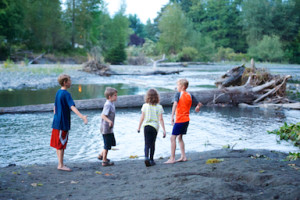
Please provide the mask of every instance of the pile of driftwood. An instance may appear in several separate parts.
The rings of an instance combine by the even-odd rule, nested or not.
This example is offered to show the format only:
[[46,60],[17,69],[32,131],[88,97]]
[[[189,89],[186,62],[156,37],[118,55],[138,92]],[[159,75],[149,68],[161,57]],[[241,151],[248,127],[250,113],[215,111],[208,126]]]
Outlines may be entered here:
[[137,72],[125,72],[119,73],[112,71],[109,65],[103,64],[95,59],[91,59],[83,65],[83,71],[90,73],[96,74],[100,76],[120,75],[139,75],[143,76],[154,75],[163,75],[174,74],[178,74],[184,70],[157,70],[157,63],[162,61],[166,59],[163,57],[164,58],[156,61],[152,60],[153,62],[153,67],[143,71],[142,73],[139,69]]
[[286,88],[287,80],[292,76],[288,75],[283,76],[270,74],[267,70],[260,68],[256,68],[252,59],[251,68],[246,68],[244,65],[238,66],[230,70],[219,79],[215,83],[218,88],[220,92],[215,95],[211,103],[215,105],[218,101],[224,103],[224,100],[221,98],[230,95],[231,97],[230,101],[226,103],[233,103],[235,102],[241,106],[278,107],[285,107],[290,108],[299,109],[299,102],[293,102],[286,97]]
[[102,64],[99,62],[95,60],[91,60],[85,63],[84,63],[83,67],[83,71],[90,73],[96,74],[102,76],[109,76],[116,73],[112,71],[108,65]]

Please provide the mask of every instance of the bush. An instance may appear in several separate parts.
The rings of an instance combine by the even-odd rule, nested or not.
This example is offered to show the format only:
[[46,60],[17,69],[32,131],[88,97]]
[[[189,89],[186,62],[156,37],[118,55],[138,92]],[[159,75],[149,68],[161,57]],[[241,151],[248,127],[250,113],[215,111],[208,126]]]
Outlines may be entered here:
[[113,64],[122,64],[126,59],[127,58],[125,50],[125,45],[121,43],[115,47],[111,49],[105,57],[105,62],[107,62]]
[[282,49],[282,45],[280,41],[278,36],[264,36],[262,40],[258,42],[259,43],[255,46],[251,46],[248,50],[248,55],[253,58],[260,61],[269,61],[271,62],[282,61],[282,60],[284,56],[284,52]]
[[217,50],[217,52],[215,56],[214,57],[215,59],[213,60],[218,61],[230,61],[233,54],[234,54],[234,50],[230,48],[219,47]]
[[130,46],[126,49],[127,57],[128,64],[133,65],[143,65],[147,64],[147,59],[144,54],[143,51],[142,47],[134,46]]
[[13,61],[8,58],[4,63],[3,67],[4,65],[4,68],[12,68],[15,64]]
[[145,55],[150,56],[157,56],[159,55],[159,51],[156,43],[151,40],[147,39],[146,39],[145,43],[143,45],[142,49]]
[[289,124],[285,123],[284,124],[279,130],[269,131],[267,132],[270,134],[275,134],[279,136],[280,136],[280,140],[284,140],[288,141],[289,140],[293,142],[295,146],[300,147],[300,122],[296,123],[298,124],[293,124],[287,125]]
[[184,62],[189,61],[193,61],[197,58],[198,52],[195,48],[191,47],[184,47],[180,53],[178,54],[179,60]]

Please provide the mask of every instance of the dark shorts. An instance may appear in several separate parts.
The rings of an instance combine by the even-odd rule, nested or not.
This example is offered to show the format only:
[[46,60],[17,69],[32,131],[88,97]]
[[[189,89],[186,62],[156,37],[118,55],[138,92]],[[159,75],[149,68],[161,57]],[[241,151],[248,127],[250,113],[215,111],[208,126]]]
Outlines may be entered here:
[[70,132],[61,130],[54,129],[53,128],[50,142],[50,146],[57,149],[66,149],[67,144],[68,140],[68,133]]
[[107,150],[111,150],[111,149],[112,146],[116,146],[116,141],[114,135],[114,133],[109,133],[111,134],[103,134],[104,145],[104,149]]
[[186,134],[189,123],[189,120],[188,122],[180,123],[175,123],[173,127],[172,135],[177,135]]

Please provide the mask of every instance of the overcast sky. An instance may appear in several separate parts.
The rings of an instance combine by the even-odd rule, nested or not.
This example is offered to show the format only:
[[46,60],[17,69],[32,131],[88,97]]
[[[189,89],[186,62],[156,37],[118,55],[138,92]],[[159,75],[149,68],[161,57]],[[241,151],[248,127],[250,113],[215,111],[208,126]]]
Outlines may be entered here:
[[[161,8],[169,2],[169,0],[125,0],[127,6],[126,9],[126,14],[136,14],[141,21],[142,23],[146,24],[146,21],[150,18],[153,23],[153,19],[157,17],[157,12],[159,12]],[[122,0],[105,0],[106,4],[107,2],[107,7],[110,14],[112,16],[120,9],[121,1]]]

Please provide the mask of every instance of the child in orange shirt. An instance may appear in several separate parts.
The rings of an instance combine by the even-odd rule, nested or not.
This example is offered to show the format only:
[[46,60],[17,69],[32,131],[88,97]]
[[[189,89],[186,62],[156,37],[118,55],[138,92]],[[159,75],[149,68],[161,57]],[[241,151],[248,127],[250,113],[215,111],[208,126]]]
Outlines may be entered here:
[[[189,116],[189,112],[193,102],[194,102],[198,103],[195,109],[196,112],[199,112],[202,105],[202,103],[197,101],[197,99],[192,95],[185,90],[188,88],[188,81],[185,79],[179,79],[177,82],[177,88],[178,92],[176,93],[172,109],[172,117],[171,117],[173,128],[171,139],[171,156],[169,160],[164,163],[168,164],[172,164],[176,162],[183,162],[187,161],[187,159],[185,153],[185,145],[183,139],[183,135],[185,135],[186,134],[190,119]],[[178,137],[178,142],[180,146],[181,153],[181,157],[177,160],[175,160],[176,141],[177,135]],[[174,114],[176,115],[175,124],[174,123]]]

